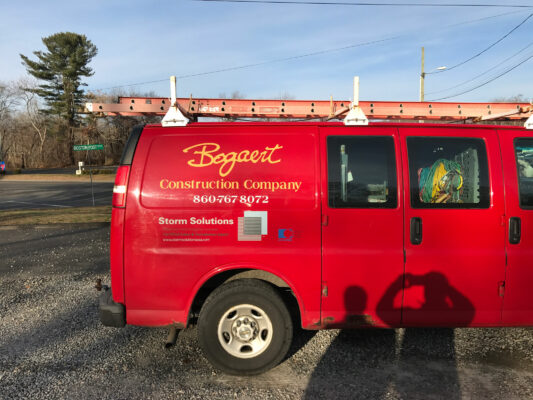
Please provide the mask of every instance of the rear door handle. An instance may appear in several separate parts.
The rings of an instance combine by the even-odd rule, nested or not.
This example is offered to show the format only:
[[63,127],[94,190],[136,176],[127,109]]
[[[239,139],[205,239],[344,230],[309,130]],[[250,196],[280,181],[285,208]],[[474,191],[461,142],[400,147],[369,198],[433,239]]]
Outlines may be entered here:
[[422,243],[422,219],[418,217],[413,217],[410,221],[410,239],[412,244],[414,245],[418,245]]
[[519,244],[521,240],[521,219],[518,217],[512,217],[510,218],[509,219],[509,239],[508,239],[510,244]]

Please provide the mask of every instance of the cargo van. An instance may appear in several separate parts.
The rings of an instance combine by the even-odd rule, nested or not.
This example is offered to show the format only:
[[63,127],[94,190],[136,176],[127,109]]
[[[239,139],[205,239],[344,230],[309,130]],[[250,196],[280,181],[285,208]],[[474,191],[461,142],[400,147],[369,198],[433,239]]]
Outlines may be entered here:
[[307,330],[331,328],[465,327],[533,326],[533,150],[533,132],[520,127],[436,124],[375,123],[368,126],[346,126],[340,123],[287,122],[221,123],[191,123],[187,127],[136,126],[127,142],[114,186],[111,231],[111,288],[100,296],[100,318],[103,325],[121,327],[127,324],[146,326],[166,326],[182,329],[197,323],[198,341],[214,367],[231,374],[257,374],[274,367],[286,356],[296,324]]

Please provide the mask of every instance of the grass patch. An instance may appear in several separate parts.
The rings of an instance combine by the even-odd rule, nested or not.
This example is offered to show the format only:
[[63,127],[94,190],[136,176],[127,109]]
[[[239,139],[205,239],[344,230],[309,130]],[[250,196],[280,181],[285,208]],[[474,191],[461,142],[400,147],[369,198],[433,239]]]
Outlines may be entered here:
[[36,225],[57,224],[80,223],[93,223],[110,222],[111,216],[111,206],[98,206],[94,207],[81,207],[65,208],[43,209],[21,210],[9,210],[0,212],[0,226],[13,225]]

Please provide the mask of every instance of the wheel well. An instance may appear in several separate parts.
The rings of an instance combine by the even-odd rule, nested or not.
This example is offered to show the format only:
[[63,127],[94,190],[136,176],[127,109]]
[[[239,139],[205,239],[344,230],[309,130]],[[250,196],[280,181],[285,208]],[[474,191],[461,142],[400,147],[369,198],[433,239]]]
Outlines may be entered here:
[[257,279],[268,283],[278,291],[286,305],[288,310],[292,317],[294,326],[301,326],[301,320],[300,311],[297,300],[291,288],[280,278],[273,274],[262,270],[248,269],[237,269],[220,273],[206,281],[198,291],[191,306],[190,314],[188,325],[195,324],[199,315],[201,309],[205,301],[212,292],[218,287],[230,281],[242,279]]

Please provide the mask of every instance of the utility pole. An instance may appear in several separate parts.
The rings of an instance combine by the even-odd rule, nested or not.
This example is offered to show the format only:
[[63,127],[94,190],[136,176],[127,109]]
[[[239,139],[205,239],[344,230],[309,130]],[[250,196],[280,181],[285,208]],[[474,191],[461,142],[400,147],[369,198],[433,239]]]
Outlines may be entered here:
[[421,64],[420,83],[420,94],[419,99],[420,97],[420,102],[424,102],[424,84],[425,74],[424,70],[425,52],[424,47],[422,47],[421,50]]

